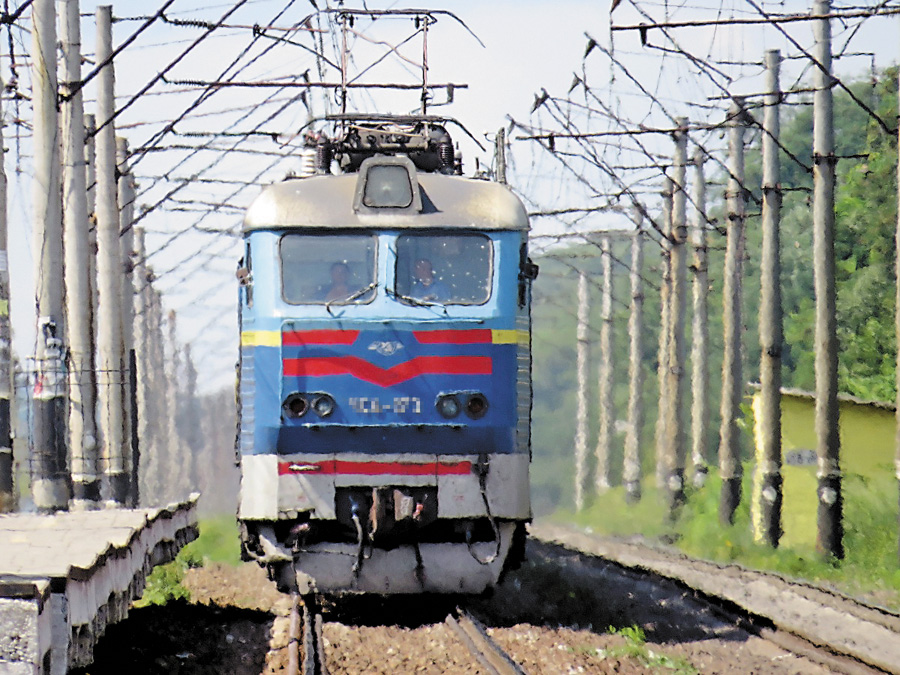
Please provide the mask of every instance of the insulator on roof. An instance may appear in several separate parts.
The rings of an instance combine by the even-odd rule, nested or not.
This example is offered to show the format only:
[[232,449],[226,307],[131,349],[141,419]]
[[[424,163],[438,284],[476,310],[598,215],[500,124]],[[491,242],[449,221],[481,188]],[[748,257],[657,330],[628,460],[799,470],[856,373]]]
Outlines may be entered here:
[[321,137],[318,141],[315,150],[315,168],[317,173],[322,174],[330,173],[333,154],[332,146],[328,139]]
[[438,140],[438,150],[440,165],[440,169],[442,173],[452,173],[454,169],[454,150],[451,137],[446,133]]
[[316,168],[317,152],[315,148],[306,147],[299,151],[299,166],[295,175],[300,178],[303,178],[316,175],[317,171]]

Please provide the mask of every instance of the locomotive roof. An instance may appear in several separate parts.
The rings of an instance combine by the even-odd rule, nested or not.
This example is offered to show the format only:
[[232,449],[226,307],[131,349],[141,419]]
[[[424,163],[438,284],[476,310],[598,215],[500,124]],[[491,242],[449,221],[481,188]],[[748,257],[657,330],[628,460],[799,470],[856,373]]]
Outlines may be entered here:
[[354,198],[357,187],[358,174],[324,175],[290,180],[267,187],[253,202],[246,213],[243,225],[244,232],[267,229],[318,228],[389,228],[393,229],[448,228],[491,230],[528,230],[528,218],[522,203],[509,189],[498,183],[437,174],[415,172],[423,202],[421,212],[386,210],[380,213],[354,211]]

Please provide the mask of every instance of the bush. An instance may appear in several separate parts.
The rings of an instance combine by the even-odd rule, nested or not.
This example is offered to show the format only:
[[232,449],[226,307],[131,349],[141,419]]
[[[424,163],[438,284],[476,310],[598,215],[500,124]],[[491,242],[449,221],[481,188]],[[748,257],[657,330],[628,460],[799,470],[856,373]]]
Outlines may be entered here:
[[232,565],[240,565],[240,556],[237,523],[232,515],[199,522],[199,538],[185,546],[171,563],[156,567],[148,578],[142,597],[135,606],[164,605],[170,601],[179,599],[190,600],[190,592],[181,584],[188,569],[201,567],[210,562],[219,562]]

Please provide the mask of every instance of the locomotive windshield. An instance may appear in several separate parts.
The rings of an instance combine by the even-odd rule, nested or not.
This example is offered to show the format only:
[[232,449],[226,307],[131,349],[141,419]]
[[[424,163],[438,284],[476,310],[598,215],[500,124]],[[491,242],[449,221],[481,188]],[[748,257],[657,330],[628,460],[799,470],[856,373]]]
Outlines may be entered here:
[[377,239],[372,234],[338,234],[334,235],[286,234],[281,240],[280,248],[282,291],[284,300],[291,304],[343,304],[371,302],[375,295],[375,283]]
[[441,304],[480,305],[486,303],[491,296],[492,278],[492,250],[491,241],[487,236],[479,234],[415,234],[398,236],[397,243],[396,284],[397,296],[402,300],[437,303]]

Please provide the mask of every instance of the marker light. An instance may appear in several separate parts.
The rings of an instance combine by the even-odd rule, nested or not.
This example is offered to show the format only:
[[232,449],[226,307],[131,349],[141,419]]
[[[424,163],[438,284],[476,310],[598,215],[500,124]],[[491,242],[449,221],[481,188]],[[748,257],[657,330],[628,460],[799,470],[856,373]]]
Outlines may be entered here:
[[468,416],[473,419],[479,419],[486,414],[488,407],[488,403],[486,397],[482,394],[476,393],[468,396],[465,405],[465,410]]
[[285,400],[282,407],[284,412],[287,417],[296,419],[305,415],[309,408],[309,404],[305,396],[299,393],[291,393]]
[[456,396],[452,395],[446,395],[438,398],[436,406],[441,416],[447,419],[451,419],[457,416],[460,411],[460,405]]
[[336,405],[334,400],[329,394],[321,394],[315,398],[312,404],[312,408],[319,417],[326,417],[330,415],[334,412]]

